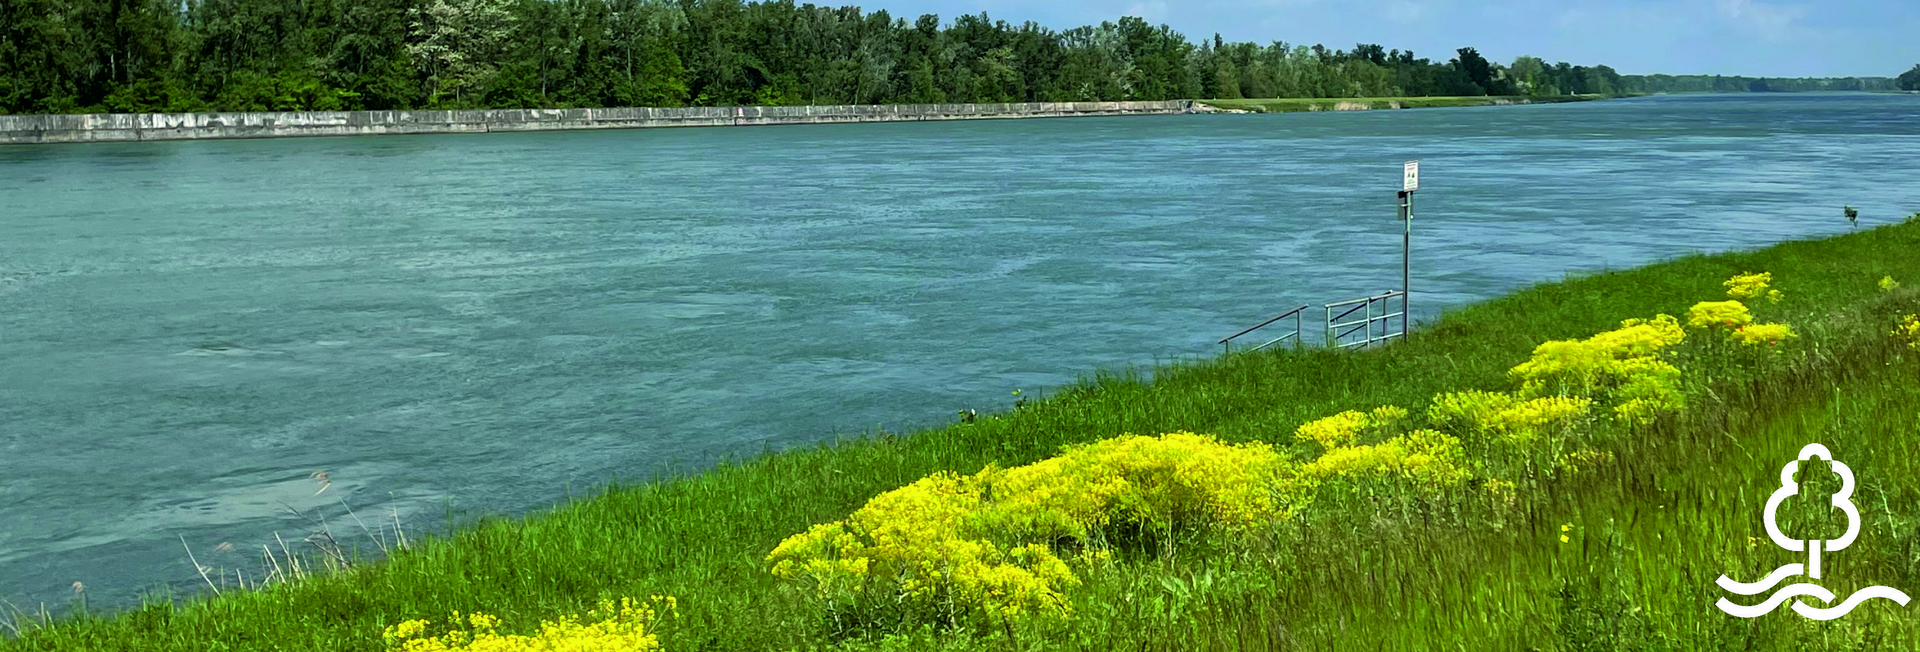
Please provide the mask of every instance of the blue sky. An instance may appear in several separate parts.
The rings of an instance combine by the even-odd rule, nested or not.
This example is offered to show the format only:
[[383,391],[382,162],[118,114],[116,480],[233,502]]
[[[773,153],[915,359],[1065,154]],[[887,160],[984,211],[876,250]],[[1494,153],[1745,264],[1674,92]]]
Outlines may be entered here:
[[1345,48],[1362,41],[1393,48],[1412,48],[1417,55],[1444,60],[1458,47],[1470,46],[1503,63],[1523,53],[1576,64],[1610,64],[1623,73],[1730,74],[1757,76],[1894,76],[1920,62],[1920,0],[1365,0],[1054,0],[1038,2],[1003,0],[811,0],[816,4],[856,4],[910,18],[929,12],[943,16],[986,11],[991,17],[1016,22],[1031,20],[1056,29],[1094,23],[1130,14],[1169,25],[1195,39],[1218,33],[1230,40],[1279,41]]

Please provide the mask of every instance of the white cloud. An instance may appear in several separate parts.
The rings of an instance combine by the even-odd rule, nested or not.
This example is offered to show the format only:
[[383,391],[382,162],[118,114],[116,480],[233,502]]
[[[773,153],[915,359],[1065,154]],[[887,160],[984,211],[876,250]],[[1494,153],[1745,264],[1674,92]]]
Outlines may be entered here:
[[1769,4],[1747,0],[1717,0],[1717,7],[1721,15],[1739,26],[1765,38],[1776,40],[1784,39],[1794,31],[1799,20],[1805,16],[1806,10],[1802,6]]
[[1139,2],[1132,4],[1123,14],[1152,20],[1162,19],[1166,14],[1167,6],[1165,2],[1155,1],[1151,2]]
[[1418,22],[1427,16],[1429,7],[1428,3],[1412,0],[1394,0],[1384,6],[1384,17],[1389,20],[1400,23],[1411,23]]

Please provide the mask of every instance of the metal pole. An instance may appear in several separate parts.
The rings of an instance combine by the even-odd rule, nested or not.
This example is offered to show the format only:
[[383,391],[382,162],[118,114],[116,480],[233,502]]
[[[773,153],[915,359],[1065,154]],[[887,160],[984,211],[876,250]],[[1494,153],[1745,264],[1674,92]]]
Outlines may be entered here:
[[1365,348],[1370,349],[1373,347],[1373,336],[1372,331],[1374,319],[1374,306],[1375,300],[1369,299],[1366,304],[1367,311],[1366,336],[1367,339]]
[[1400,194],[1400,217],[1403,222],[1403,285],[1402,294],[1403,308],[1401,312],[1403,341],[1407,336],[1410,329],[1410,248],[1411,221],[1413,212],[1412,203],[1412,192],[1403,190]]

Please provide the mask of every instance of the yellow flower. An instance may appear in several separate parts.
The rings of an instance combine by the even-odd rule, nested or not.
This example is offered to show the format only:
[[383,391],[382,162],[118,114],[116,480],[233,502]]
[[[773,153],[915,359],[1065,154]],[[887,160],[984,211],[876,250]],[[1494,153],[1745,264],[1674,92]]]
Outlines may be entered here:
[[1885,276],[1877,283],[1880,290],[1887,291],[1891,291],[1899,288],[1901,285],[1890,276]]
[[1560,526],[1560,530],[1563,534],[1569,532],[1573,529],[1572,523],[1565,523]]
[[[1536,347],[1531,359],[1513,368],[1509,374],[1521,384],[1517,396],[1523,398],[1537,398],[1569,395],[1617,401],[1614,410],[1617,417],[1630,422],[1645,423],[1662,412],[1678,409],[1682,403],[1679,370],[1658,357],[1662,350],[1684,340],[1684,332],[1674,317],[1661,315],[1651,320],[1626,320],[1620,329],[1601,333],[1585,340],[1551,341]],[[1745,310],[1737,301],[1723,302]]]
[[1436,427],[1463,436],[1478,433],[1486,428],[1486,424],[1496,414],[1512,406],[1518,400],[1510,394],[1471,390],[1462,392],[1443,393],[1435,396],[1427,411],[1428,420]]
[[[844,521],[817,525],[782,542],[766,557],[773,575],[810,589],[815,597],[833,603],[879,592],[932,618],[948,617],[957,606],[992,623],[1015,619],[1059,619],[1071,615],[1064,591],[1082,582],[1049,545],[1059,541],[1085,546],[1099,529],[1120,524],[1159,529],[1199,523],[1226,528],[1242,528],[1285,516],[1302,504],[1277,487],[1292,465],[1267,443],[1231,445],[1193,433],[1171,433],[1157,437],[1124,436],[1065,449],[1061,455],[1032,464],[1005,469],[989,467],[969,477],[943,471],[875,497]],[[1083,550],[1073,561],[1085,566],[1106,561],[1108,552]],[[1377,410],[1380,419],[1405,418],[1405,410]]]
[[1747,346],[1775,345],[1798,336],[1788,324],[1752,324],[1739,328],[1730,335],[1731,340]]
[[1771,273],[1746,273],[1734,276],[1723,284],[1728,288],[1727,294],[1730,298],[1739,299],[1745,299],[1758,298],[1766,295],[1772,279]]
[[[541,652],[619,650],[623,652],[658,652],[661,648],[658,639],[647,630],[656,620],[655,610],[623,597],[618,604],[605,600],[583,620],[579,615],[567,615],[541,623],[536,636],[497,634],[500,619],[481,613],[470,614],[466,619],[468,630],[452,629],[438,637],[425,636],[429,622],[424,620],[404,621],[382,632],[389,650],[396,652]],[[455,628],[461,623],[460,612],[454,612],[451,622]]]
[[1560,542],[1564,544],[1570,542],[1569,536],[1565,534],[1559,535]]
[[1745,305],[1737,301],[1721,301],[1719,302],[1701,302],[1693,306],[1689,312],[1688,325],[1695,328],[1735,328],[1752,322],[1751,313]]
[[1328,449],[1351,445],[1361,431],[1368,426],[1367,414],[1350,410],[1304,424],[1296,429],[1295,436],[1297,440],[1315,442]]
[[1910,314],[1905,316],[1900,324],[1892,333],[1895,338],[1906,341],[1909,347],[1920,351],[1920,315]]
[[1410,413],[1404,408],[1387,404],[1367,413],[1355,411],[1346,411],[1301,425],[1295,432],[1295,440],[1315,442],[1328,449],[1355,444],[1362,433],[1384,437],[1404,423]]
[[1468,464],[1456,438],[1430,430],[1417,430],[1375,445],[1345,447],[1333,449],[1300,469],[1300,475],[1314,481],[1324,481],[1344,478],[1399,477],[1411,480],[1418,486],[1429,489],[1461,485],[1470,477]]

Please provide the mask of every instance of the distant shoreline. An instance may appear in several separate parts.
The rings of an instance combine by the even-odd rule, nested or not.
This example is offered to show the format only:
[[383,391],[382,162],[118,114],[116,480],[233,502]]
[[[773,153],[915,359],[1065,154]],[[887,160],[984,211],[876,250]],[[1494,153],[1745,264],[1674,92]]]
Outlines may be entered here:
[[1216,99],[1196,101],[1196,111],[1271,113],[1428,108],[1441,108],[1540,104],[1590,101],[1630,96],[1628,95],[1584,95],[1524,96],[1453,96],[1429,97],[1337,98]]
[[0,115],[0,144],[35,144],[372,135],[470,133],[642,128],[779,125],[1182,114],[1194,112],[1195,102],[1188,100],[1163,101],[975,104],[797,106],[791,107],[748,106],[744,107],[446,110],[132,114]]
[[1588,101],[1620,96],[1571,95],[1557,96],[1322,98],[982,104],[771,106],[722,107],[357,111],[0,115],[0,145],[379,135],[473,133],[683,127],[748,126],[1181,114],[1196,113],[1267,113],[1511,105]]

